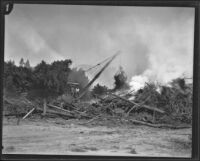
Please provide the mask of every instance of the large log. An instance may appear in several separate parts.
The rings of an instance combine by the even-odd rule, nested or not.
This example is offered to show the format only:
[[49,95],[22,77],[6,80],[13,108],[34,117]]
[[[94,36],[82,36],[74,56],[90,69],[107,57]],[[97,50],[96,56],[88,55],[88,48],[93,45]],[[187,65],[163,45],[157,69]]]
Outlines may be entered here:
[[[74,113],[74,111],[70,111],[65,109],[63,109],[57,106],[49,104],[47,104],[47,106],[52,107],[56,109],[64,112],[69,114],[73,116],[76,116],[78,112],[78,115],[85,117],[90,118],[90,116],[87,116],[85,113],[77,111],[77,109]],[[76,113],[75,114],[75,112],[76,112]]]
[[60,107],[50,104],[47,104],[47,106],[60,110],[68,113],[72,114],[72,112],[68,110],[60,108]]
[[125,101],[135,106],[134,108],[139,107],[141,107],[154,111],[164,114],[166,112],[162,110],[155,107],[148,106],[148,105],[139,104],[132,101],[126,99],[122,97],[112,93],[110,94]]
[[[64,116],[70,118],[68,117],[73,118],[76,116],[70,115],[72,114],[60,112],[49,109],[48,108],[47,113],[58,115]],[[39,108],[36,108],[36,112],[37,111],[43,112],[43,109]]]
[[180,126],[176,126],[168,124],[154,124],[142,121],[135,120],[131,119],[130,121],[133,123],[137,124],[144,125],[157,128],[165,128],[178,129],[191,128],[191,126],[190,125]]

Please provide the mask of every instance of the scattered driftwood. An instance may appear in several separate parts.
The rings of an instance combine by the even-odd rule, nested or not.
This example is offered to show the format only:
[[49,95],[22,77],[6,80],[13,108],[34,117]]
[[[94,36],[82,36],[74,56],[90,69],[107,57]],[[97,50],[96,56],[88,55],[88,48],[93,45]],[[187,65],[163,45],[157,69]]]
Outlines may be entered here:
[[91,117],[86,115],[85,113],[77,111],[76,109],[75,113],[76,112],[75,114],[74,111],[69,111],[70,110],[63,109],[57,106],[49,104],[47,104],[47,106],[52,107],[59,110],[64,112],[70,115],[75,117],[77,114],[83,117],[91,118]]
[[28,117],[35,109],[35,108],[31,109],[22,119],[22,120]]
[[101,115],[98,115],[94,117],[88,121],[84,123],[78,123],[81,125],[90,123],[95,120],[99,118]]
[[[128,116],[131,111],[137,107],[139,106],[135,105],[127,112],[126,116],[127,115]],[[143,105],[148,99],[149,101],[150,96],[148,97],[147,97],[145,101],[144,101],[139,105]],[[154,112],[155,114],[155,111]]]
[[14,103],[10,101],[6,98],[4,96],[3,101],[4,101],[9,104],[13,105]]
[[128,116],[131,111],[137,107],[139,106],[134,105],[127,113],[126,115]]
[[71,107],[73,110],[73,112],[76,112],[81,115],[85,115],[85,112],[87,111],[82,112],[77,110],[79,108],[72,103],[71,104],[67,104],[67,106]]
[[60,107],[50,104],[47,104],[47,106],[58,109],[59,110],[72,114],[72,112],[68,110],[60,108]]
[[190,128],[192,127],[188,125],[182,126],[176,126],[168,124],[154,124],[142,121],[141,121],[130,119],[131,122],[137,124],[144,125],[157,128],[163,128],[178,129]]
[[[62,116],[69,118],[74,118],[74,116],[68,113],[63,113],[62,111],[62,113],[54,110],[48,109],[47,112],[48,113],[57,115]],[[35,109],[38,111],[43,112],[43,109],[39,108]]]
[[163,114],[166,112],[157,108],[148,106],[149,105],[144,105],[136,103],[132,101],[126,99],[115,94],[111,94],[113,93],[110,94],[125,101],[128,102],[136,107],[139,106],[137,107],[141,107],[154,111],[156,111]]

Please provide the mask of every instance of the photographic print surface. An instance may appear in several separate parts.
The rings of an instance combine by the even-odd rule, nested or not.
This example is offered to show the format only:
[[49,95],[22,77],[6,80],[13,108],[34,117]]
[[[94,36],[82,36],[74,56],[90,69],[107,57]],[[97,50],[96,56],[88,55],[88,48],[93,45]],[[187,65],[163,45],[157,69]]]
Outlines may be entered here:
[[177,7],[143,7],[121,6],[37,5],[16,4],[12,12],[6,16],[5,29],[4,92],[3,98],[4,104],[3,115],[3,154],[40,154],[73,155],[142,156],[169,157],[191,157],[192,133],[191,123],[192,119],[193,54],[194,30],[194,9]]

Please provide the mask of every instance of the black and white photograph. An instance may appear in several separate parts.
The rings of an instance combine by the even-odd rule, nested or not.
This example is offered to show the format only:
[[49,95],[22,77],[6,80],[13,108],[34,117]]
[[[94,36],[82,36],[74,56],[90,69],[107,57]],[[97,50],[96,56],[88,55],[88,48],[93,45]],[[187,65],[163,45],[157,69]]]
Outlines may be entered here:
[[195,9],[187,7],[153,7],[131,6],[106,6],[84,5],[61,5],[15,4],[11,13],[5,16],[5,45],[3,83],[3,117],[2,134],[3,154],[75,155],[100,156],[178,157],[191,158],[192,154],[192,128],[193,86],[194,29]]

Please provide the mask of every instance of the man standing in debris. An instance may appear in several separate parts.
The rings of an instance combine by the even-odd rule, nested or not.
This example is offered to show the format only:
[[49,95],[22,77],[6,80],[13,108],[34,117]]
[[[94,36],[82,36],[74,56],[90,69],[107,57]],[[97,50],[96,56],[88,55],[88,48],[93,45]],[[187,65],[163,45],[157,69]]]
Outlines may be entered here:
[[75,96],[75,88],[73,87],[71,87],[71,94],[74,98]]

